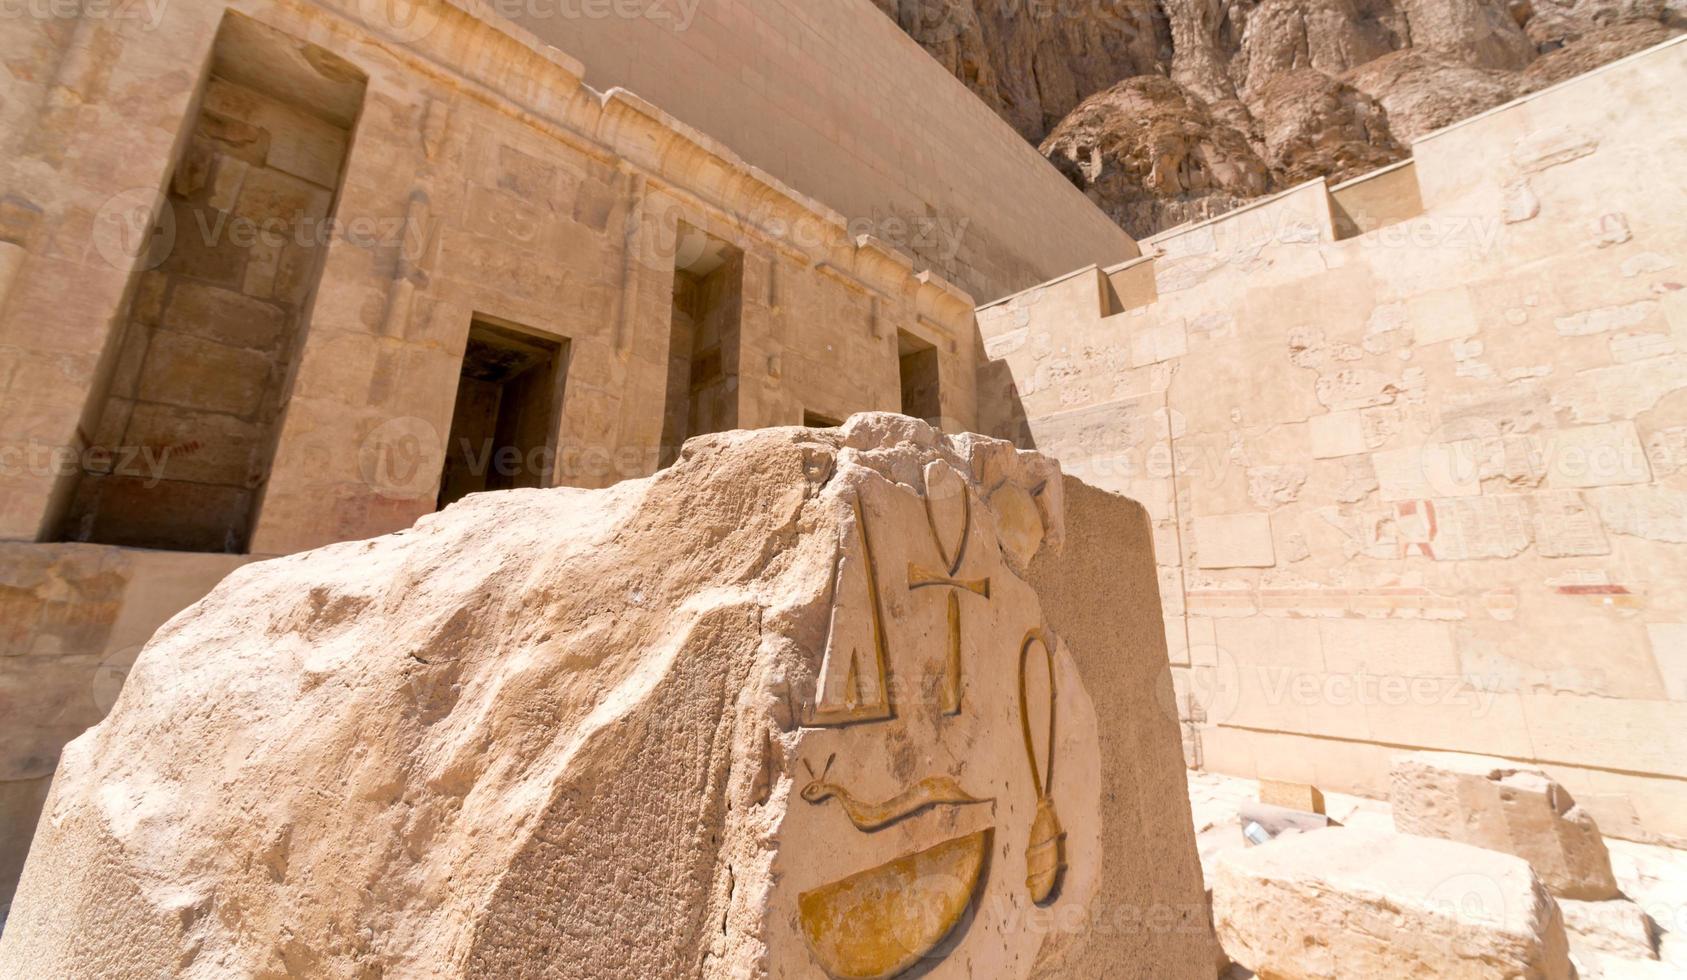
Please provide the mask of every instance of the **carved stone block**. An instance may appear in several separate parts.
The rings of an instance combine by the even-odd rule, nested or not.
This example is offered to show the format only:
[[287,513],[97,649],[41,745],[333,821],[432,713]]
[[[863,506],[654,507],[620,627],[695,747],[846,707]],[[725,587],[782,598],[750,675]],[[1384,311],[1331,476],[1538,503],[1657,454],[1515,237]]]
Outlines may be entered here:
[[1062,477],[1052,460],[972,435],[952,439],[903,416],[857,415],[840,428],[730,432],[692,440],[671,470],[609,489],[475,494],[401,534],[246,567],[145,647],[111,716],[67,749],[0,948],[0,959],[45,975],[91,975],[119,956],[137,974],[169,973],[202,956],[228,974],[551,977],[1210,977],[1215,950],[1194,845],[1146,515],[1138,505]]

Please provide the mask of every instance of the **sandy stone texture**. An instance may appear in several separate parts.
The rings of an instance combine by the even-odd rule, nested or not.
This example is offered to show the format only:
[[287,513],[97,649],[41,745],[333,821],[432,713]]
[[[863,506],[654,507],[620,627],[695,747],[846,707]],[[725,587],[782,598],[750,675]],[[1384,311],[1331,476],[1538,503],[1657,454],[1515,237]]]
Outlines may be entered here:
[[1284,838],[1256,848],[1226,852],[1217,862],[1213,891],[1215,920],[1227,954],[1265,980],[1348,980],[1352,978],[1393,978],[1565,980],[1573,976],[1562,918],[1551,897],[1523,860],[1462,844],[1348,828],[1333,828]]
[[1586,901],[1558,899],[1573,950],[1585,954],[1590,952],[1602,957],[1609,956],[1621,959],[1646,961],[1659,960],[1657,926],[1639,904],[1625,899]]
[[1452,753],[1413,753],[1397,757],[1392,772],[1393,788],[1390,795],[1396,824],[1401,832],[1458,841],[1525,858],[1554,895],[1571,899],[1598,900],[1615,898],[1620,894],[1606,846],[1594,818],[1578,805],[1567,790],[1537,769],[1498,759]]
[[857,415],[840,429],[775,428],[692,439],[674,468],[605,490],[521,490],[472,496],[404,532],[246,566],[161,630],[142,652],[110,716],[66,748],[0,949],[0,976],[836,977],[840,976],[1210,978],[1215,957],[1180,758],[1146,516],[1137,504],[1062,477],[1052,460],[973,435],[950,438],[902,416]]

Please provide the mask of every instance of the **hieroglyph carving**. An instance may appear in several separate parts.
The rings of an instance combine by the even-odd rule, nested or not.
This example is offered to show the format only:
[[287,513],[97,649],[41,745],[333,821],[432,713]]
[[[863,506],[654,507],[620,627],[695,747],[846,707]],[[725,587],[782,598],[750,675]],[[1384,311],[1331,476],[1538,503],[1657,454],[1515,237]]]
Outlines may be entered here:
[[798,908],[803,933],[817,961],[829,976],[841,980],[883,980],[893,978],[916,965],[936,949],[964,918],[984,873],[994,831],[986,830],[956,838],[799,895]]
[[[1034,786],[1038,795],[1037,808],[1027,849],[1027,887],[1034,903],[1042,905],[1054,896],[1065,867],[1064,835],[1051,797],[1056,725],[1056,689],[1053,642],[1041,628],[1033,628],[1023,641],[1019,661],[1019,707],[1024,744]],[[1027,694],[1027,671],[1030,666],[1030,654],[1034,646],[1041,646],[1048,673],[1048,725],[1046,765],[1039,769],[1032,732],[1031,709]]]
[[887,800],[876,804],[859,800],[841,785],[826,780],[836,756],[831,756],[818,776],[809,771],[813,779],[801,792],[802,798],[812,804],[819,804],[836,797],[855,828],[863,832],[875,832],[933,807],[947,805],[970,805],[993,802],[967,794],[953,777],[935,776],[925,779]]
[[[940,946],[964,918],[986,873],[993,827],[908,854],[798,895],[800,928],[817,963],[833,978],[894,978],[923,960],[948,955]],[[816,726],[839,726],[897,718],[886,637],[886,622],[865,508],[859,494],[850,503],[858,552],[843,548],[835,580],[831,626],[812,718]],[[1056,898],[1065,868],[1065,837],[1051,797],[1056,732],[1055,641],[1041,627],[1031,627],[1018,648],[1018,709],[1036,805],[1026,850],[1026,885],[1033,903],[1045,905]],[[974,491],[962,474],[945,462],[933,461],[925,466],[924,517],[942,565],[934,568],[909,560],[906,585],[910,596],[934,587],[946,591],[948,632],[938,707],[939,718],[961,715],[963,686],[960,604],[962,594],[991,598],[991,577],[962,578],[974,524]],[[994,803],[967,793],[954,776],[939,773],[910,784],[882,801],[863,800],[830,776],[837,756],[832,754],[818,775],[805,759],[810,778],[800,796],[814,807],[837,802],[857,832],[872,835],[936,808]],[[1004,494],[1013,541],[1002,539],[1024,563],[1041,543],[1043,529],[1034,499],[1016,486],[1017,494]],[[1041,715],[1030,699],[1043,693],[1030,672],[1047,668],[1047,759],[1040,764],[1032,728]],[[858,631],[863,611],[871,626],[872,657],[863,656]],[[988,569],[994,548],[973,561]],[[865,583],[866,604],[855,590]]]
[[[924,499],[926,519],[944,566],[944,571],[935,571],[910,563],[908,567],[908,589],[912,590],[931,587],[944,587],[952,590],[947,593],[948,641],[945,673],[941,694],[941,710],[944,715],[957,715],[961,709],[962,684],[960,594],[964,590],[988,599],[990,594],[990,578],[966,580],[958,577],[972,529],[972,493],[961,476],[945,463],[933,462],[926,466],[927,493]],[[958,495],[961,503],[961,519],[958,537],[951,547],[946,546],[933,501]]]
[[869,600],[869,614],[873,649],[870,670],[864,674],[860,666],[861,652],[853,647],[844,656],[834,647],[840,634],[838,621],[844,606],[839,601],[844,586],[848,558],[840,560],[834,586],[833,621],[823,662],[822,675],[811,722],[818,726],[843,725],[866,721],[886,720],[895,716],[895,706],[891,691],[891,672],[885,634],[882,598],[879,591],[869,532],[860,498],[856,497],[851,504]]

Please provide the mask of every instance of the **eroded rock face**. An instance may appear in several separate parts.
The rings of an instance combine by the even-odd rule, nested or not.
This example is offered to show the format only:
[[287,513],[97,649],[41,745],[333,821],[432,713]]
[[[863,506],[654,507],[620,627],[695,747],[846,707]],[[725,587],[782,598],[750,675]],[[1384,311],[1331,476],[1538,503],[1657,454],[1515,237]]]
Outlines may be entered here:
[[[1411,139],[1665,40],[1687,28],[1686,0],[1061,0],[874,0],[900,25],[1139,238],[1193,218],[1203,218],[1315,176],[1343,177],[1405,157]],[[1177,116],[1185,159],[1239,158],[1238,136],[1268,165],[1263,187],[1212,177],[1202,186],[1164,179],[1145,184],[1131,167],[1072,166],[1075,132],[1081,147],[1146,143],[1135,118],[1121,111],[1133,95],[1158,105],[1157,117]],[[1321,88],[1315,112],[1283,93]],[[1271,137],[1294,132],[1293,144],[1319,150],[1282,153]],[[1331,80],[1314,86],[1310,72]]]
[[1265,156],[1276,182],[1291,185],[1322,176],[1338,181],[1363,174],[1398,159],[1404,152],[1390,133],[1383,108],[1368,95],[1315,69],[1294,69],[1271,76],[1254,99],[1266,148]]
[[1375,99],[1386,112],[1391,133],[1402,145],[1443,127],[1526,94],[1530,86],[1516,73],[1459,63],[1437,52],[1408,49],[1396,52],[1351,70],[1344,75],[1344,81]]
[[[1213,952],[1183,780],[1146,517],[1140,506],[1063,478],[1051,460],[976,436],[951,439],[901,416],[862,415],[836,430],[774,429],[693,439],[673,469],[601,491],[523,491],[473,496],[403,533],[247,566],[161,630],[142,653],[111,715],[66,748],[0,949],[0,974],[39,976],[759,977],[892,976],[1092,977],[1123,961],[1154,977],[1210,977]],[[1121,909],[1172,909],[1171,928],[1086,927],[1086,915]]]
[[1527,81],[1533,86],[1556,84],[1603,65],[1661,43],[1678,33],[1678,29],[1654,20],[1630,20],[1599,27],[1580,33],[1559,47],[1552,48],[1531,64],[1524,73]]
[[1230,63],[1229,74],[1245,98],[1261,92],[1278,74],[1308,68],[1332,77],[1403,47],[1406,28],[1403,18],[1386,5],[1364,4],[1350,0],[1264,0],[1248,14],[1240,46]]
[[1615,898],[1620,894],[1606,846],[1592,817],[1576,803],[1567,790],[1536,769],[1499,759],[1452,753],[1421,752],[1397,756],[1392,768],[1390,796],[1397,828],[1403,833],[1453,840],[1517,856],[1527,860],[1554,895],[1570,899],[1595,900]]
[[1037,142],[1084,98],[1130,76],[1154,73],[1171,55],[1171,33],[1161,5],[1151,0],[1082,0],[1058,3],[1025,3],[1018,0],[874,0],[878,7],[1030,141]]
[[1522,859],[1453,842],[1347,828],[1333,828],[1291,836],[1257,847],[1226,852],[1216,862],[1213,885],[1214,918],[1226,952],[1239,963],[1268,980],[1346,980],[1362,978],[1445,980],[1566,980],[1573,976],[1563,921],[1553,900]]
[[1218,214],[1264,192],[1270,185],[1270,173],[1246,134],[1227,123],[1204,101],[1170,79],[1152,76],[1131,78],[1087,100],[1062,121],[1043,143],[1040,150],[1135,237],[1146,237],[1157,228]]

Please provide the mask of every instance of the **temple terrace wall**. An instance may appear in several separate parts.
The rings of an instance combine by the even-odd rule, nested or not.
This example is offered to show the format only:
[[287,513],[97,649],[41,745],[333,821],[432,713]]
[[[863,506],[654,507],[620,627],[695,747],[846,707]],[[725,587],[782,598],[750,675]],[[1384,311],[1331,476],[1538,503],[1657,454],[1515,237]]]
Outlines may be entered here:
[[602,487],[671,464],[686,438],[729,429],[839,421],[860,410],[904,411],[956,432],[976,427],[974,299],[640,97],[583,86],[580,65],[482,6],[439,0],[388,3],[180,0],[116,17],[103,5],[79,18],[14,18],[0,37],[11,80],[0,113],[0,671],[0,902],[9,893],[60,745],[105,713],[135,645],[243,561],[391,532],[475,490],[538,486]]
[[896,246],[986,302],[1089,263],[1123,261],[1139,254],[1135,242],[869,0],[732,0],[621,0],[614,4],[572,0],[494,0],[535,35],[582,60],[588,85],[628,87],[729,146],[751,163],[847,215],[856,226]]
[[1069,474],[1143,500],[1155,522],[1166,619],[1189,761],[1220,772],[1315,783],[1327,788],[1385,795],[1389,756],[1404,747],[1469,751],[1538,763],[1572,789],[1609,835],[1687,841],[1687,391],[1687,194],[1661,163],[1687,151],[1679,94],[1687,83],[1687,45],[1675,41],[1417,141],[1413,161],[1337,188],[1314,182],[1215,221],[1174,230],[1144,244],[1148,257],[1117,267],[1092,267],[979,310],[989,360],[980,377],[985,429],[1058,457]]

